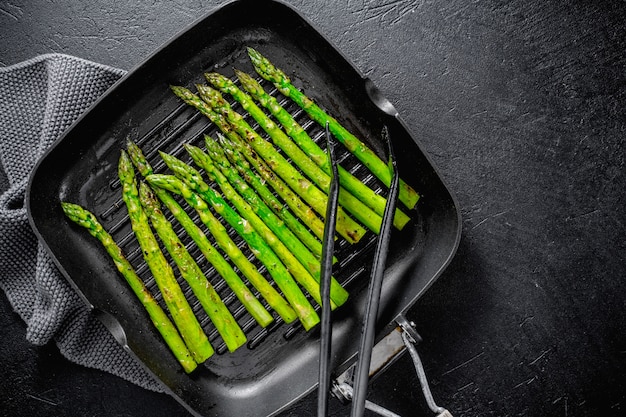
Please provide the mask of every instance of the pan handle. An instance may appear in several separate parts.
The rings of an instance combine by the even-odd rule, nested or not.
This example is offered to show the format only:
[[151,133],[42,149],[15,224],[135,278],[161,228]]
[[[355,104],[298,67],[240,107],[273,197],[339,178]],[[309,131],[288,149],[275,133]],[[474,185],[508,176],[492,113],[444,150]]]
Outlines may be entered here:
[[[408,350],[414,364],[423,395],[429,408],[438,417],[452,417],[451,413],[446,409],[437,405],[434,400],[427,380],[423,366],[415,345],[422,340],[415,328],[415,324],[407,320],[405,316],[401,314],[395,319],[398,326],[376,344],[373,349],[369,372],[369,378],[383,371],[403,353]],[[352,400],[352,388],[351,384],[354,377],[354,364],[333,381],[332,392],[340,401],[346,402]],[[366,401],[366,408],[384,417],[401,417],[396,414],[376,404]]]

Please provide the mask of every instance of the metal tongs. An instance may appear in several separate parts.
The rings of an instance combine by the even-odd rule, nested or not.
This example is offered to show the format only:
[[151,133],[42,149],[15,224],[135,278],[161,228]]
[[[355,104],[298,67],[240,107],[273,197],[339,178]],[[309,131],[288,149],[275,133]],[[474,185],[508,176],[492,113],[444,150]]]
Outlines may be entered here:
[[398,193],[399,183],[395,156],[386,125],[382,132],[383,140],[387,143],[389,157],[388,164],[389,169],[392,174],[392,178],[389,188],[380,231],[375,251],[367,297],[367,301],[360,343],[358,359],[354,382],[351,417],[360,417],[364,414],[372,351],[375,337],[375,326],[377,317],[383,277],[388,251]]
[[[389,168],[393,175],[388,194],[380,231],[376,247],[367,299],[366,311],[363,326],[359,352],[360,352],[356,374],[353,401],[353,409],[352,416],[361,416],[364,411],[372,349],[374,344],[375,332],[375,326],[382,284],[383,275],[389,244],[398,192],[399,179],[397,173],[396,162],[386,125],[383,129],[383,139],[387,143],[389,156]],[[330,361],[332,330],[330,319],[331,312],[330,303],[330,278],[332,274],[332,263],[334,248],[334,240],[338,195],[339,189],[336,159],[327,123],[326,131],[327,150],[332,169],[331,182],[329,189],[323,243],[321,279],[321,327],[318,408],[318,417],[326,416],[328,409],[328,398],[330,391]]]
[[[344,383],[337,387],[343,397],[352,400],[351,417],[362,417],[366,408],[383,416],[392,417],[400,417],[396,414],[366,400],[370,368],[375,338],[375,328],[382,286],[383,277],[399,189],[399,178],[395,156],[387,127],[382,128],[382,136],[388,150],[388,166],[392,177],[389,188],[380,231],[376,246],[368,290],[357,363],[353,381],[354,388]],[[330,284],[332,272],[337,207],[338,203],[339,183],[336,158],[327,122],[325,131],[328,157],[331,167],[331,182],[329,188],[322,252],[320,288],[322,304],[321,309],[321,326],[319,368],[319,381],[317,417],[326,417],[328,413],[328,399],[330,394],[331,350],[332,332],[330,298]],[[451,416],[447,410],[436,405],[431,395],[421,362],[414,345],[420,338],[411,324],[402,315],[398,321],[402,330],[402,341],[410,354],[415,366],[425,399],[431,410],[441,416]]]
[[331,350],[332,333],[330,293],[330,286],[333,266],[334,240],[336,225],[339,186],[337,165],[335,153],[331,140],[328,123],[326,123],[325,132],[327,151],[331,167],[331,180],[329,188],[326,212],[326,218],[322,246],[320,288],[322,304],[321,309],[321,331],[320,342],[319,375],[318,402],[317,413],[318,417],[326,417],[328,413],[328,398],[330,394]]

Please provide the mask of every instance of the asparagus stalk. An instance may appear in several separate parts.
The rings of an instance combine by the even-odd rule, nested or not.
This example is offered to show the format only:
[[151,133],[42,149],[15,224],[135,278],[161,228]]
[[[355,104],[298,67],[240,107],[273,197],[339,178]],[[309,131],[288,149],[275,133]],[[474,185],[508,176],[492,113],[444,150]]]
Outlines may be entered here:
[[[204,75],[212,85],[223,93],[230,94],[259,124],[269,136],[275,145],[284,151],[286,155],[290,157],[294,164],[319,187],[326,192],[330,186],[330,175],[323,170],[292,140],[287,136],[279,126],[273,121],[258,107],[250,96],[237,87],[233,81],[218,73],[209,73]],[[383,218],[343,187],[339,188],[339,204],[357,220],[362,224],[377,234],[380,232],[380,226]]]
[[[205,234],[187,214],[169,192],[160,188],[154,188],[154,192],[161,201],[169,210],[196,244],[201,252],[213,266],[254,319],[264,328],[274,320],[272,316],[248,288],[231,266],[211,243]],[[218,221],[219,227],[210,229],[218,244],[226,253],[268,303],[287,322],[291,322],[297,318],[294,311],[279,293],[267,281],[241,251]],[[152,168],[137,145],[129,141],[127,145],[128,153],[133,163],[143,177],[153,174]]]
[[[244,122],[233,125],[226,115],[218,113],[211,105],[185,88],[173,86],[172,91],[187,103],[195,107],[217,125],[224,134],[231,139],[236,132],[258,148],[254,150],[263,158],[267,158],[267,162],[276,173],[321,216],[325,216],[326,195],[288,163],[286,159],[276,152],[270,154],[258,152],[268,147],[262,144],[273,146],[266,142],[248,125]],[[350,242],[355,243],[359,241],[366,232],[364,228],[348,216],[339,207],[337,218],[337,232]],[[202,89],[206,93],[210,91],[220,94],[208,86],[198,86],[199,91],[202,95]],[[237,119],[242,119],[241,115],[231,111],[230,115]],[[222,98],[221,103],[228,105]]]
[[309,229],[305,227],[291,211],[274,195],[261,178],[249,168],[249,165],[245,164],[238,166],[231,162],[226,153],[232,152],[227,145],[227,139],[218,132],[219,145],[207,136],[205,138],[209,152],[212,158],[226,169],[235,169],[244,180],[248,184],[253,188],[266,204],[289,228],[298,238],[301,242],[307,246],[319,260],[322,255],[322,245],[319,239],[314,236]]
[[[260,173],[264,180],[268,182],[300,219],[309,226],[311,230],[320,240],[323,236],[324,222],[318,218],[316,212],[295,193],[291,189],[288,185],[277,176],[271,170],[254,152],[250,146],[246,143],[246,147],[250,150],[246,154],[246,158],[256,169],[258,164],[262,164],[265,170],[265,173]],[[240,142],[242,141],[238,134],[236,133],[222,115],[215,112],[199,97],[184,87],[175,86],[171,86],[172,91],[180,98],[188,104],[196,108],[199,112],[207,117],[227,136],[229,140]],[[243,159],[236,164],[244,163]]]
[[[294,86],[284,72],[277,68],[266,58],[252,48],[248,48],[248,53],[255,69],[260,76],[273,83],[282,94],[290,98],[297,104],[315,121],[324,127],[328,122],[331,133],[351,152],[365,165],[371,170],[373,174],[387,186],[391,184],[391,176],[385,162],[380,159],[371,149],[347,130],[335,119],[324,111],[314,102]],[[399,199],[410,209],[414,208],[419,198],[419,194],[404,181],[400,180]]]
[[148,218],[140,203],[132,163],[126,152],[122,150],[118,166],[118,173],[122,186],[122,195],[128,210],[132,229],[141,248],[143,256],[153,275],[174,322],[194,359],[198,363],[202,363],[214,353],[213,349],[177,282],[173,271],[163,254],[150,227]]
[[257,257],[266,267],[268,271],[291,305],[306,330],[308,330],[319,323],[319,317],[290,274],[278,258],[265,242],[244,219],[239,216],[235,210],[230,207],[224,199],[205,183],[196,184],[194,190],[186,183],[174,175],[153,174],[145,177],[149,184],[162,188],[180,195],[197,211],[202,222],[207,225],[213,221],[220,223],[211,213],[207,203],[211,205],[215,211],[225,219],[246,242]]
[[151,320],[173,354],[185,371],[189,373],[196,369],[197,365],[175,326],[149,291],[124,255],[121,249],[115,242],[112,237],[103,227],[92,213],[78,205],[62,201],[61,206],[67,217],[77,224],[87,229],[91,235],[98,239],[109,254],[115,265],[148,313]]
[[[248,188],[254,194],[246,193],[255,203],[254,207],[238,194],[229,181],[213,163],[208,155],[198,148],[188,145],[186,148],[198,166],[204,169],[207,173],[220,187],[224,195],[235,207],[240,214],[265,241],[287,268],[292,275],[301,286],[310,293],[317,302],[321,301],[319,297],[319,280],[315,280],[311,273],[293,253],[297,253],[302,258],[307,260],[306,253],[310,254],[312,262],[306,264],[313,269],[317,263],[319,272],[319,262],[274,214],[260,200],[252,190]],[[180,178],[192,185],[203,182],[198,172],[194,169],[171,155],[160,153],[163,159],[168,167]],[[265,221],[273,225],[271,229]],[[259,217],[260,213],[264,218]],[[285,243],[280,239],[285,239]]]
[[175,232],[170,222],[166,219],[159,206],[158,200],[148,185],[142,182],[139,189],[140,200],[157,234],[177,266],[182,276],[188,283],[192,291],[215,326],[230,352],[234,352],[246,342],[246,337],[235,319],[193,258],[189,253],[180,239]]
[[226,154],[230,161],[236,165],[239,170],[243,170],[245,173],[252,172],[250,165],[254,167],[263,182],[269,184],[288,206],[311,230],[318,238],[323,239],[324,223],[308,205],[286,184],[280,179],[262,159],[257,157],[253,149],[234,132],[228,139],[222,140],[222,146],[227,150]]
[[[272,114],[283,127],[285,131],[310,158],[325,172],[330,175],[331,167],[327,152],[323,151],[315,141],[311,139],[309,135],[287,110],[283,108],[276,98],[266,92],[260,84],[248,74],[238,70],[234,70],[243,88],[258,102]],[[338,165],[338,176],[341,186],[350,192],[378,214],[383,216],[386,199],[374,191],[342,166]],[[401,230],[411,218],[403,212],[398,207],[394,214],[394,226]]]
[[[227,160],[219,151],[219,145],[211,138],[205,135],[205,141],[211,153],[211,157],[200,149],[189,145],[187,149],[195,162],[200,166],[221,186],[224,193],[235,204],[242,214],[262,236],[267,236],[266,240],[283,261],[296,279],[313,297],[321,305],[320,290],[319,286],[321,270],[319,261],[297,237],[285,225],[245,182],[238,174],[236,170],[221,164],[217,160],[227,164]],[[335,305],[342,305],[348,298],[347,290],[346,292],[333,277],[331,289],[331,300]],[[215,164],[211,158],[215,158]]]
[[[218,91],[206,85],[197,85],[197,89],[201,98],[216,111],[224,116],[235,131],[252,146],[256,153],[264,159],[275,173],[279,175],[282,179],[321,215],[326,216],[327,195],[311,182],[284,157],[274,147],[271,143],[263,139],[245,120],[242,115],[234,111]],[[337,216],[337,231],[355,243],[365,234],[366,230],[359,224],[351,218],[339,206]]]

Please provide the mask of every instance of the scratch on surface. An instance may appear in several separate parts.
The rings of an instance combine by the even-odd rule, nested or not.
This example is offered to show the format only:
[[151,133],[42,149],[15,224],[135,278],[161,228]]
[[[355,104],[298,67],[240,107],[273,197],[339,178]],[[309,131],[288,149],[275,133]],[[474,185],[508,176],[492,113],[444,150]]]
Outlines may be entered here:
[[[49,37],[48,40],[49,42],[53,43],[56,48],[56,49],[53,50],[59,51],[63,49],[62,48],[58,42],[53,38],[55,37]],[[57,34],[58,36],[58,33]]]
[[555,405],[562,400],[563,400],[564,412],[564,416],[567,417],[568,415],[568,397],[566,396],[563,396],[559,397],[553,401],[552,400],[552,405]]
[[482,220],[470,229],[471,230],[473,230],[478,227],[484,223],[489,220],[503,215],[509,212],[509,210],[505,210],[505,211],[500,212],[489,216]]
[[463,7],[462,7],[453,13],[450,14],[444,17],[444,20],[447,20],[454,17],[468,9],[468,8],[472,6],[472,4],[468,4]]
[[594,210],[584,213],[573,216],[568,216],[566,219],[566,221],[571,220],[582,219],[596,214],[600,212],[600,210],[598,209],[594,209]]
[[444,376],[453,372],[477,359],[483,355],[484,353],[484,351],[483,351],[457,366],[443,373],[442,376]]
[[92,40],[111,42],[117,44],[122,44],[122,41],[129,40],[139,40],[139,37],[135,34],[129,34],[114,36],[88,35],[70,35],[58,33],[57,37],[61,38],[70,39],[91,41]]
[[472,114],[468,117],[473,118],[474,118],[488,113],[487,109],[482,111],[476,112]]
[[524,385],[528,385],[530,384],[538,378],[535,376],[532,377],[514,386],[514,389],[518,388]]
[[468,388],[473,385],[474,385],[474,382],[471,382],[457,389],[457,393],[458,392],[462,391]]
[[530,316],[526,317],[520,322],[519,327],[521,327],[529,321],[534,319],[534,316]]
[[394,0],[372,5],[368,3],[354,11],[353,13],[365,14],[365,17],[363,18],[361,23],[373,20],[382,20],[388,18],[389,15],[393,13],[396,17],[387,21],[391,24],[396,24],[401,21],[404,17],[413,12],[423,4],[423,0]]
[[423,5],[423,0],[421,1],[417,1],[409,2],[409,4],[402,7],[399,13],[399,16],[391,22],[391,24],[395,24],[399,23],[402,19],[410,13],[414,13],[416,9],[417,9]]
[[[19,21],[19,17],[16,15],[5,9],[0,7],[0,12],[8,16],[16,21]],[[21,9],[18,8],[20,11],[21,12]],[[21,13],[19,14],[21,15]]]
[[27,396],[34,399],[42,402],[53,406],[57,406],[59,404],[57,403],[42,397],[37,396],[32,394],[26,393]]
[[456,392],[451,396],[454,398],[456,398],[464,394],[461,392],[469,388],[474,385],[474,382],[470,382],[456,389]]
[[543,358],[547,354],[552,350],[550,349],[546,349],[548,350],[543,351],[539,356],[529,363],[529,365],[533,365]]

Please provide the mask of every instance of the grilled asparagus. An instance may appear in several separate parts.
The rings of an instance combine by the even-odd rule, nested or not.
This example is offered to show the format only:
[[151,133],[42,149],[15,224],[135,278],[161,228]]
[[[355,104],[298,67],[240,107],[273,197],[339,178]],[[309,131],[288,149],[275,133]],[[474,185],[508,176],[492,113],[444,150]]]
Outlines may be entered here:
[[176,279],[173,271],[163,254],[150,227],[148,218],[139,200],[137,187],[132,163],[126,152],[122,151],[118,166],[118,173],[122,186],[122,195],[128,210],[132,229],[142,250],[144,258],[153,275],[174,322],[196,362],[202,363],[213,354],[214,350],[184,295]]
[[[328,123],[330,132],[351,152],[365,165],[370,169],[373,174],[387,186],[391,184],[391,176],[385,162],[380,159],[373,151],[341,125],[338,121],[324,111],[314,102],[292,84],[284,72],[277,68],[266,58],[252,48],[248,48],[248,53],[254,67],[258,74],[265,79],[273,83],[282,94],[290,98],[299,106],[315,121],[324,126]],[[399,199],[410,209],[414,208],[419,198],[419,194],[401,179],[399,189]]]
[[[235,70],[236,75],[241,83],[242,87],[260,104],[270,112],[283,127],[285,131],[310,158],[325,172],[330,175],[331,167],[327,152],[323,151],[304,129],[284,107],[279,103],[277,99],[265,91],[261,85],[255,79],[245,72]],[[341,186],[348,190],[382,217],[386,201],[384,197],[376,193],[369,187],[340,165],[338,165],[338,176]],[[411,218],[397,208],[394,214],[394,226],[401,230]]]
[[[233,291],[237,297],[251,315],[264,328],[273,321],[273,317],[253,294],[226,260],[211,243],[203,231],[194,222],[168,191],[160,188],[154,188],[155,193],[193,240],[206,258],[215,268],[218,273]],[[222,227],[217,228],[213,227],[209,229],[218,244],[268,303],[287,323],[296,319],[295,313],[283,298],[267,281],[241,251]],[[127,145],[127,151],[135,166],[143,177],[153,174],[153,169],[137,145],[129,141]]]
[[203,223],[209,223],[214,220],[220,223],[211,213],[207,204],[211,205],[215,211],[223,217],[248,244],[255,255],[266,267],[283,294],[297,314],[304,327],[308,330],[319,323],[319,317],[292,277],[282,263],[265,242],[254,230],[249,223],[240,217],[235,210],[231,208],[225,200],[205,183],[197,184],[193,190],[184,181],[172,175],[153,174],[146,177],[147,182],[154,186],[162,188],[180,195],[197,211]]
[[61,206],[67,217],[77,224],[87,229],[91,235],[98,239],[109,254],[115,265],[144,307],[148,313],[152,322],[161,335],[173,354],[185,371],[189,373],[196,369],[197,365],[175,326],[147,288],[112,237],[99,222],[93,213],[76,204],[66,202],[62,202]]
[[[212,85],[223,93],[229,94],[242,105],[243,109],[255,119],[272,140],[274,144],[284,151],[286,155],[290,157],[294,164],[319,187],[326,192],[330,185],[330,175],[323,170],[273,121],[257,106],[250,96],[238,88],[232,80],[218,73],[208,73],[204,75]],[[339,204],[363,225],[378,234],[382,220],[381,216],[343,187],[339,188]]]
[[161,211],[157,198],[148,185],[142,182],[139,189],[140,200],[157,234],[177,266],[182,276],[187,282],[198,300],[223,339],[229,351],[233,352],[246,342],[246,337],[235,319],[193,258],[189,253],[169,222]]

